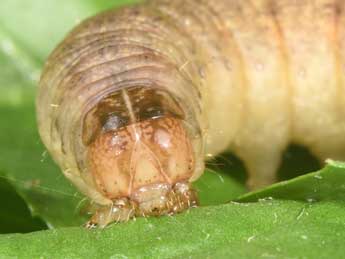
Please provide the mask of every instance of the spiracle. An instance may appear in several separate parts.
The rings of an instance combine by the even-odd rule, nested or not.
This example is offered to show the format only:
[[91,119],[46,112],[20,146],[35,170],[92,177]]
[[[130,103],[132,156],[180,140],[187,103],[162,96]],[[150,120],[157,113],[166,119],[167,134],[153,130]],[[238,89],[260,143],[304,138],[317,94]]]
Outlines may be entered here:
[[42,73],[37,96],[37,116],[40,135],[48,150],[67,178],[100,207],[88,223],[88,227],[98,226],[103,227],[114,221],[124,221],[137,216],[173,214],[197,205],[197,196],[190,184],[203,174],[205,159],[226,150],[231,150],[243,160],[249,173],[248,186],[254,189],[276,181],[275,174],[280,163],[282,153],[290,142],[306,145],[319,159],[343,159],[345,155],[344,86],[344,30],[341,25],[345,17],[342,13],[345,1],[317,0],[312,1],[268,0],[251,1],[219,0],[212,3],[206,0],[152,0],[140,4],[104,12],[84,21],[71,31],[50,55]]

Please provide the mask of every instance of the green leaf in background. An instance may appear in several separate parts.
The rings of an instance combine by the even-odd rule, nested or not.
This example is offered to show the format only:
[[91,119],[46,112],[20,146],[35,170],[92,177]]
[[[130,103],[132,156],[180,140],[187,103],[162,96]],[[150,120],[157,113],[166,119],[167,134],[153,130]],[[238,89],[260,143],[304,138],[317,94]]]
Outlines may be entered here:
[[58,1],[34,0],[2,0],[0,11],[0,31],[4,31],[7,33],[8,41],[14,43],[16,47],[20,47],[31,57],[33,62],[41,64],[59,41],[61,41],[65,34],[82,20],[103,10],[129,3],[138,2],[137,0],[80,0],[74,1],[62,0]]
[[309,202],[328,201],[345,201],[345,163],[328,160],[326,167],[319,171],[298,177],[288,181],[283,181],[256,192],[249,193],[242,196],[235,200],[241,202],[252,202],[260,199],[269,198],[291,200],[300,200]]
[[[345,252],[343,247],[345,219],[345,163],[330,161],[324,169],[270,186],[265,189],[246,194],[244,170],[243,165],[234,157],[227,154],[210,162],[205,174],[193,185],[199,192],[201,205],[208,206],[190,210],[174,217],[144,218],[117,225],[113,225],[103,230],[88,231],[79,227],[87,219],[83,209],[86,205],[84,197],[65,179],[60,171],[52,161],[42,145],[38,135],[35,121],[34,94],[39,74],[47,55],[72,27],[84,18],[111,7],[136,1],[126,0],[29,0],[1,0],[0,8],[0,119],[0,233],[33,231],[45,228],[44,223],[30,216],[28,212],[43,219],[48,226],[58,228],[26,234],[10,234],[0,235],[0,258],[14,257],[25,258],[226,258],[257,258],[342,258]],[[321,165],[302,148],[294,146],[286,152],[280,172],[280,179],[285,180],[303,173],[317,170]],[[231,200],[238,201],[223,204]]]
[[0,166],[0,170],[5,172],[6,179],[14,186],[29,205],[34,215],[39,215],[51,226],[79,225],[82,223],[75,211],[78,204],[83,198],[76,190],[63,176],[59,170],[52,162],[49,158],[40,142],[35,123],[33,103],[31,99],[31,103],[25,101],[17,107],[0,107],[0,117],[6,119],[6,125],[2,125],[5,130],[6,134],[0,134],[1,149]]
[[0,234],[15,232],[30,232],[39,230],[46,229],[46,225],[38,218],[33,218],[23,199],[19,196],[11,185],[5,180],[0,177],[0,202],[1,206],[0,221],[1,223]]

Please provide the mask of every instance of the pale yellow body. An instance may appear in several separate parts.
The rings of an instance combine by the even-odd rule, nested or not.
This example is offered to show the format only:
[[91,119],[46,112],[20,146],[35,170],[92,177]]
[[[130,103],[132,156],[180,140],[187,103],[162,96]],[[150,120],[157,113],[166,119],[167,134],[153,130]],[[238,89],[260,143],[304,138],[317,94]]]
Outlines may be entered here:
[[345,1],[291,1],[287,0],[235,1],[224,0],[211,2],[214,9],[225,22],[224,35],[230,42],[224,52],[228,60],[233,61],[230,71],[226,71],[223,66],[210,66],[209,97],[205,109],[208,113],[209,122],[207,130],[208,139],[205,152],[214,155],[228,149],[234,151],[244,162],[250,174],[249,186],[258,187],[272,183],[275,179],[275,174],[280,163],[282,153],[291,142],[303,145],[309,148],[313,154],[322,160],[329,158],[338,159],[345,159],[345,68],[344,64],[345,16],[342,12],[345,6]]

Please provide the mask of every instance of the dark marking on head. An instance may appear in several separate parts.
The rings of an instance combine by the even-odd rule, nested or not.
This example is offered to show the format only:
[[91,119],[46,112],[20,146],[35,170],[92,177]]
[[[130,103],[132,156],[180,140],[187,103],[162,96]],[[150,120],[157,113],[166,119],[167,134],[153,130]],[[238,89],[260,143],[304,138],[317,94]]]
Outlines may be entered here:
[[[106,132],[120,128],[128,125],[146,120],[159,118],[163,116],[169,116],[184,120],[184,112],[175,99],[167,92],[156,88],[138,87],[126,89],[121,89],[111,94],[99,101],[97,105],[88,112],[85,117],[83,123],[83,144],[88,145],[102,132]],[[125,91],[129,99],[127,102],[124,98],[123,91]]]

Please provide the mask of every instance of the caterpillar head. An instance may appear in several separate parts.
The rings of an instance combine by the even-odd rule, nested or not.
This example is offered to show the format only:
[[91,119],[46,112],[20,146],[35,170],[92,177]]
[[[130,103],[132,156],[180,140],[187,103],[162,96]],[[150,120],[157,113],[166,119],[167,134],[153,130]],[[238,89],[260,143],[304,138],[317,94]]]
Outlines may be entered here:
[[202,173],[203,168],[198,165],[198,161],[202,161],[196,147],[200,140],[192,137],[190,131],[183,118],[183,114],[179,107],[165,92],[143,88],[127,90],[120,90],[105,98],[86,115],[84,123],[83,140],[87,147],[87,167],[93,178],[98,191],[111,200],[126,198],[142,214],[161,214],[179,211],[196,203],[195,195],[188,187],[188,183]]

